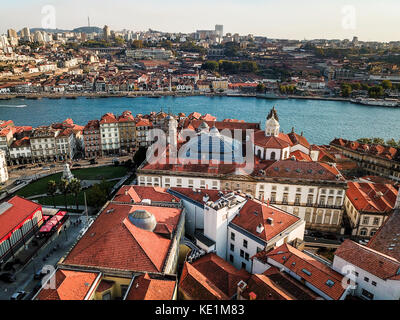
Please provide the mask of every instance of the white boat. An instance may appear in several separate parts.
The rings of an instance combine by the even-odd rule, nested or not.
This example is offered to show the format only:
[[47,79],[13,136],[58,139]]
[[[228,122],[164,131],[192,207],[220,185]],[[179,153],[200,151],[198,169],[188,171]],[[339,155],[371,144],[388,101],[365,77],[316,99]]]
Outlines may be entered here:
[[351,102],[364,105],[373,106],[393,107],[399,107],[400,105],[399,101],[396,99],[380,99],[362,98],[355,98],[357,99],[352,99]]

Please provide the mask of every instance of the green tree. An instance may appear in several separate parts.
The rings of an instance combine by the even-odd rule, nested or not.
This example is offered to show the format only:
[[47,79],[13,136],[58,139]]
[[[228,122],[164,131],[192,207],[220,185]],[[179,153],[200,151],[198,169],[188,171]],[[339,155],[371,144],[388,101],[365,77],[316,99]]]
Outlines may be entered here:
[[109,195],[109,191],[110,193],[109,187],[105,181],[102,181],[102,182],[93,186],[88,193],[87,196],[88,205],[95,208],[95,209],[99,209],[107,202]]
[[256,91],[259,93],[264,93],[266,88],[264,84],[263,83],[259,83],[257,86]]
[[382,81],[382,85],[381,83],[382,87],[386,90],[387,89],[392,89],[393,86],[391,81],[389,80],[386,80]]
[[349,97],[351,95],[352,89],[350,85],[346,84],[342,84],[341,89],[343,98],[344,97]]
[[366,144],[372,144],[372,139],[368,138],[361,138],[357,140],[359,143]]
[[78,211],[78,197],[80,193],[82,190],[81,182],[79,179],[75,178],[74,178],[70,181],[69,186],[69,188],[70,192],[74,195],[75,199],[76,208]]
[[380,138],[373,138],[372,141],[373,144],[385,145],[385,143],[384,139]]
[[58,186],[58,188],[60,191],[64,196],[65,209],[67,212],[67,196],[70,191],[69,188],[69,181],[66,179],[62,178],[59,183]]
[[57,192],[57,188],[58,189],[56,181],[52,180],[49,180],[47,184],[47,194],[52,197],[54,209],[56,207],[55,202],[55,201],[54,197]]
[[215,72],[219,70],[219,63],[216,61],[211,61],[211,60],[203,63],[202,68],[203,69],[211,72]]
[[391,147],[398,148],[399,146],[398,142],[396,142],[396,140],[392,138],[393,139],[390,139],[386,141],[386,145],[390,146]]

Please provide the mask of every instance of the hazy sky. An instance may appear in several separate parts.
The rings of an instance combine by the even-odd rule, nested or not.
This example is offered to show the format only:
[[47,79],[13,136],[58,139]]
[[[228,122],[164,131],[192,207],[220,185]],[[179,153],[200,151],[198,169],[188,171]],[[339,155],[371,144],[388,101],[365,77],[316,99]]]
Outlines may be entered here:
[[284,1],[272,0],[119,0],[0,0],[0,34],[11,28],[19,30],[23,27],[42,27],[42,21],[46,14],[42,14],[42,10],[47,4],[55,7],[55,26],[60,29],[69,29],[87,25],[87,17],[90,16],[91,25],[102,27],[106,24],[113,30],[120,30],[124,28],[136,31],[151,29],[173,32],[192,32],[198,29],[213,29],[215,24],[224,24],[224,32],[260,35],[272,38],[307,39],[323,38],[330,39],[338,39],[351,38],[356,35],[360,40],[393,41],[400,41],[400,0],[288,0]]

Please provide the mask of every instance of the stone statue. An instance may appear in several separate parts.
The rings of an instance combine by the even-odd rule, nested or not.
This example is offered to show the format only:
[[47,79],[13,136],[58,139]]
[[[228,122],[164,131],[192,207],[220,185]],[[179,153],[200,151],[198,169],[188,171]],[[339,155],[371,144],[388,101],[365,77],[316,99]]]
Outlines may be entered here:
[[67,180],[70,181],[74,178],[73,174],[72,174],[68,163],[65,163],[64,166],[62,178]]

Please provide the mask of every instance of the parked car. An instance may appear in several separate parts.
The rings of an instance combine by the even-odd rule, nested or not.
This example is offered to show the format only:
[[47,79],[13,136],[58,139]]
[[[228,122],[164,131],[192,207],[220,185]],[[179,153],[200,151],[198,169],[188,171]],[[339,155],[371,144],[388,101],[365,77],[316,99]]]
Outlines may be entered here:
[[50,165],[50,168],[55,168],[56,166],[57,165],[54,164]]
[[89,162],[91,165],[96,164],[98,164],[98,162],[94,159],[90,159]]
[[332,234],[327,234],[322,237],[329,240],[337,240],[337,236],[336,236]]
[[368,244],[369,240],[362,239],[364,240],[359,240],[359,243],[366,246]]
[[39,280],[43,278],[47,273],[48,272],[46,272],[41,269],[40,269],[35,273],[34,278],[35,280]]
[[76,163],[71,166],[73,167],[81,167],[81,165],[77,163]]
[[312,231],[314,232],[310,232],[309,236],[312,237],[318,238],[322,238],[323,236],[323,234],[321,232],[317,231]]
[[11,273],[4,273],[0,275],[0,280],[2,280],[2,281],[7,283],[11,283],[16,281],[16,276]]
[[50,167],[43,167],[42,170],[49,171],[50,169]]
[[10,300],[22,300],[22,299],[26,294],[26,292],[24,291],[19,291],[15,293],[11,296]]

